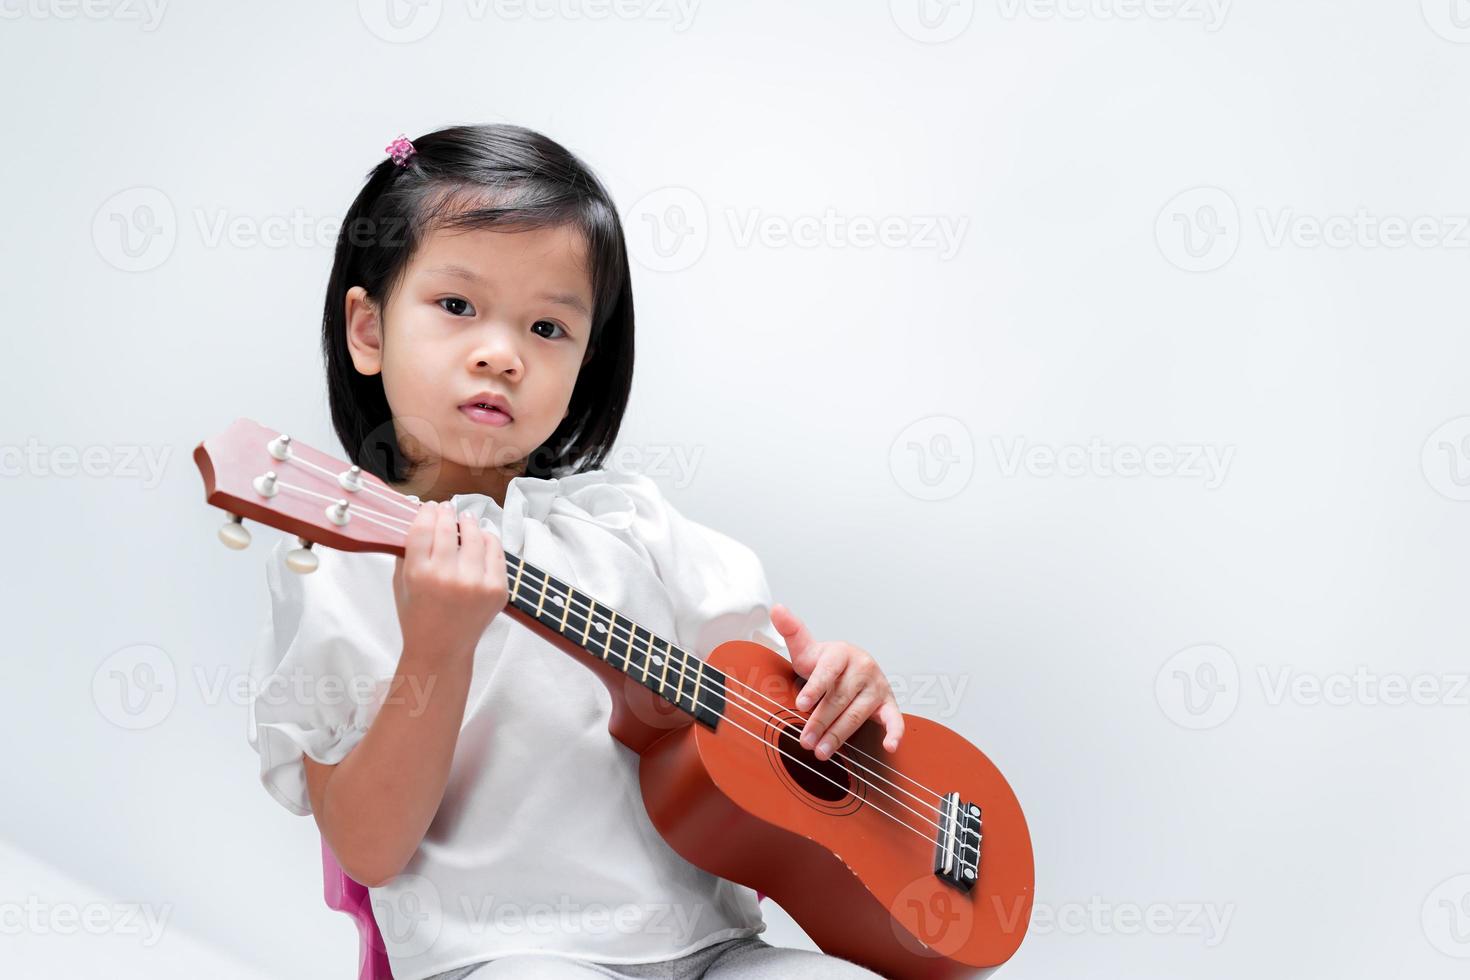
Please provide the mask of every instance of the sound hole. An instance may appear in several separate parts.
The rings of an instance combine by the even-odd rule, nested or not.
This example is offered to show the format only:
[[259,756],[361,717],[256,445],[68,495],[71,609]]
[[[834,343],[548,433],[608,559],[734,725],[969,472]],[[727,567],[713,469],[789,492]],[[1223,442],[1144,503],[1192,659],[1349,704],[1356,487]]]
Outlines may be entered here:
[[844,799],[849,793],[851,778],[848,771],[835,762],[835,757],[824,762],[818,761],[813,752],[802,747],[799,741],[800,728],[782,728],[778,745],[781,761],[790,776],[802,790],[823,801],[836,802]]

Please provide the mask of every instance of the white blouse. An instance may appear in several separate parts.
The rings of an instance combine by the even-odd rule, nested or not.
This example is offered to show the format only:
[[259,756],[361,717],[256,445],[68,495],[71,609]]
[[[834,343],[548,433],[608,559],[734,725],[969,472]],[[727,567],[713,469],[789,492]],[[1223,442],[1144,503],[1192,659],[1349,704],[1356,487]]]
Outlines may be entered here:
[[[765,926],[754,891],[697,869],[665,844],[645,813],[638,782],[638,756],[609,735],[610,696],[591,670],[503,613],[492,621],[476,647],[466,709],[444,798],[424,838],[402,874],[370,893],[396,980],[419,980],[450,969],[519,952],[554,953],[577,959],[630,964],[673,958],[721,941],[761,933]],[[646,476],[597,470],[548,480],[522,477],[510,481],[503,509],[485,494],[456,494],[451,503],[499,534],[503,547],[702,659],[727,639],[756,640],[784,654],[787,646],[769,621],[770,594],[761,564],[751,549],[680,514]],[[266,567],[271,604],[252,670],[249,740],[260,756],[260,778],[271,795],[294,814],[310,813],[302,756],[327,764],[339,763],[367,732],[395,670],[402,643],[392,588],[393,556],[316,549],[321,565],[307,576],[285,570],[283,557],[295,541],[282,537]]]

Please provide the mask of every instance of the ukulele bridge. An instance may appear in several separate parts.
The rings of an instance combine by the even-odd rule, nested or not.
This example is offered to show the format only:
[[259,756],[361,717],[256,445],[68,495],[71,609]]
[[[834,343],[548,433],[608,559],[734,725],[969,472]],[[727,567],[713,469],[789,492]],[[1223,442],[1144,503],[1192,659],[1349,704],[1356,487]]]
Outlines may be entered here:
[[956,791],[945,795],[941,808],[934,863],[934,873],[944,881],[965,892],[969,892],[978,881],[982,822],[982,811],[978,804],[961,801]]

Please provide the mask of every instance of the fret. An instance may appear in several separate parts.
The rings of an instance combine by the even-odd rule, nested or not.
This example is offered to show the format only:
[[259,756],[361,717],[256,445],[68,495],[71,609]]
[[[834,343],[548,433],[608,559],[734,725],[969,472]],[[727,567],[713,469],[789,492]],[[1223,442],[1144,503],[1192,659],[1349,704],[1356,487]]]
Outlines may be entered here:
[[683,668],[681,663],[678,678],[675,695],[672,702],[677,706],[683,707],[683,687],[687,672]]
[[[722,674],[625,616],[620,624],[618,612],[513,555],[506,558],[514,572],[509,603],[538,623],[567,638],[711,728],[715,728],[725,709],[725,680]],[[671,696],[669,677],[671,667],[679,673]],[[519,594],[523,584],[536,590],[534,596]],[[685,679],[693,673],[693,691],[685,689]],[[653,672],[654,657],[659,657],[660,672]],[[560,616],[553,606],[561,604]],[[582,620],[579,631],[576,616]]]
[[539,620],[541,615],[545,600],[547,586],[551,581],[550,576],[546,576],[542,583],[538,599],[537,607],[534,615]]
[[[586,648],[591,625],[591,618],[588,612],[581,613],[585,622],[582,637],[580,641],[580,645]],[[589,610],[592,608],[591,599],[585,609]]]
[[[643,652],[642,677],[642,683],[647,687],[649,678],[649,668],[651,659],[653,652],[653,636],[649,632],[647,646]],[[641,628],[635,626],[635,630]]]
[[509,595],[510,602],[515,603],[517,596],[517,592],[525,563],[517,559],[515,580],[512,585]]
[[647,685],[647,667],[648,661],[646,644],[640,648],[639,643],[639,631],[643,628],[630,621],[629,635],[626,642],[626,646],[628,653],[625,663],[625,670],[631,675],[641,668],[643,674],[641,682]]
[[667,677],[671,656],[670,646],[667,640],[664,641],[665,648],[663,658],[662,670],[659,681],[659,685],[656,691],[662,696],[666,697],[667,685]]
[[695,687],[692,700],[697,705],[700,700],[700,686],[703,678],[702,663],[696,659],[695,678]]

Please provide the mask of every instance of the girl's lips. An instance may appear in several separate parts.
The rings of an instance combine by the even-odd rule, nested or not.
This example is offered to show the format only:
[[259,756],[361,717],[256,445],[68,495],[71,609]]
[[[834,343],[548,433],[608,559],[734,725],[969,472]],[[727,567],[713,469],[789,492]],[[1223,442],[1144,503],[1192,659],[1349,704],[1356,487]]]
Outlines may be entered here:
[[460,411],[465,414],[472,420],[478,423],[499,427],[507,425],[512,421],[511,417],[497,409],[487,409],[469,405],[460,407]]

